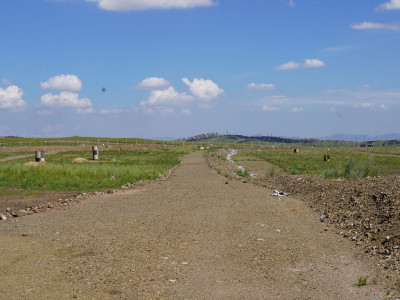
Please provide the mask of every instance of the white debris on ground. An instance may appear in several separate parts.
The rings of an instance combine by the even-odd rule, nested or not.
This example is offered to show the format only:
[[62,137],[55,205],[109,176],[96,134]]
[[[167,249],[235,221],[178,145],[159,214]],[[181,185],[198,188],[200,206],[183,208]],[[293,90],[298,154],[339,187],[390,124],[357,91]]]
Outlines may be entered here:
[[243,166],[239,166],[237,167],[240,171],[245,172],[245,168]]
[[[246,171],[244,167],[236,164],[232,158],[232,157],[240,152],[240,150],[232,149],[230,149],[230,151],[227,155],[227,160],[236,165],[238,170],[243,171],[241,172],[245,172]],[[249,172],[250,176],[254,176],[256,174]]]
[[279,197],[286,196],[290,195],[281,191],[275,190],[274,191],[272,194],[272,196],[277,196]]
[[232,158],[233,155],[235,155],[241,151],[234,149],[230,149],[230,151],[227,155],[227,160],[235,164],[235,163]]

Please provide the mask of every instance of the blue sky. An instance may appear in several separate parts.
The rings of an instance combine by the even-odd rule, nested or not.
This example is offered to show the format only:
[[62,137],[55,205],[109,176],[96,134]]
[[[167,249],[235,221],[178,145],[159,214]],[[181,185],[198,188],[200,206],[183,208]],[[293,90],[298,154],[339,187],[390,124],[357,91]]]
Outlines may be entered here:
[[10,135],[48,137],[79,135],[85,136],[136,137],[184,137],[207,132],[307,137],[320,137],[338,133],[375,135],[400,132],[400,0],[304,1],[294,0],[0,0],[0,135]]

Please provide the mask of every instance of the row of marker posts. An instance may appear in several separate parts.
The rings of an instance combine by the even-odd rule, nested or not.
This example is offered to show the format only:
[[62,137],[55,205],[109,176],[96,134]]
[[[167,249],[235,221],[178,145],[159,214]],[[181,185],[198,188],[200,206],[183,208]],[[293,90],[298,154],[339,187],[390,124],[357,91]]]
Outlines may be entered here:
[[[35,151],[35,162],[45,162],[45,151]],[[92,146],[93,158],[93,160],[99,160],[99,151],[98,146]]]

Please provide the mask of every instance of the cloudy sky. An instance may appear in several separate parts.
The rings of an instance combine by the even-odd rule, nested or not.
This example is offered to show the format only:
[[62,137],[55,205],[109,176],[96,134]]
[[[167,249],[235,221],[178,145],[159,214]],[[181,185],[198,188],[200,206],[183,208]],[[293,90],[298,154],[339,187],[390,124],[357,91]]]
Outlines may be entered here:
[[0,136],[9,135],[48,137],[77,135],[86,136],[131,137],[184,137],[207,132],[307,137],[320,137],[338,133],[375,135],[400,132],[400,0],[319,0],[94,0],[0,0]]

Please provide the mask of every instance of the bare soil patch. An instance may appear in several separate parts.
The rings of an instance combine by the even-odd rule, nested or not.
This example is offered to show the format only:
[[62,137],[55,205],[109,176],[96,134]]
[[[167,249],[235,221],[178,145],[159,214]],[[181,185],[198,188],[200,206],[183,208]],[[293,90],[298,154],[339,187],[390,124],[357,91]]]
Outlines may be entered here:
[[72,162],[77,163],[84,163],[88,162],[88,160],[84,158],[76,158],[72,160]]
[[243,157],[239,156],[234,158],[238,165],[241,165],[251,172],[254,175],[263,176],[268,172],[269,172],[273,169],[276,174],[280,174],[281,175],[285,174],[285,171],[280,167],[267,161],[261,159],[255,156],[249,156]]

